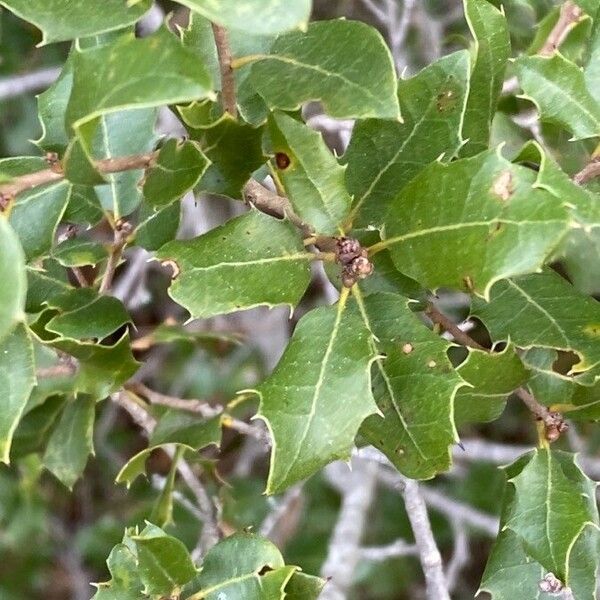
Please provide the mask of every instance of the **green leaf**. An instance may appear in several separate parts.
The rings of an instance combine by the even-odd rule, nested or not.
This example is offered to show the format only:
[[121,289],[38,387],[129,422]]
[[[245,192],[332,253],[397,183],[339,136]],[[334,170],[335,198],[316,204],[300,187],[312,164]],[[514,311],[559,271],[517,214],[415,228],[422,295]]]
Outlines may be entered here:
[[323,579],[300,572],[295,572],[285,589],[285,600],[317,600],[325,584]]
[[63,216],[63,222],[87,225],[91,226],[96,224],[104,218],[105,214],[97,194],[93,187],[78,185],[73,185],[70,200]]
[[108,256],[107,248],[102,244],[89,239],[77,238],[72,238],[64,241],[57,245],[52,254],[53,258],[61,265],[65,267],[78,267],[90,265],[94,266],[106,259]]
[[68,182],[64,181],[40,187],[20,194],[17,198],[10,214],[9,222],[19,237],[28,262],[49,254],[53,245],[58,225],[61,220],[70,197],[71,187]]
[[[52,263],[50,271],[43,269],[36,269],[28,267],[26,271],[27,279],[27,297],[25,309],[29,313],[37,313],[46,309],[46,302],[54,296],[63,293],[72,288],[69,284],[64,269],[57,263]],[[56,266],[60,269],[61,273],[57,273]]]
[[[298,303],[308,285],[310,276],[309,263],[311,255],[305,251],[294,227],[287,222],[274,219],[254,210],[234,219],[193,240],[169,242],[156,253],[158,259],[174,264],[175,279],[168,291],[171,297],[189,311],[195,319],[263,305],[289,304],[292,308]],[[264,286],[264,281],[270,281],[269,286]]]
[[508,395],[529,379],[530,373],[517,354],[512,344],[508,344],[501,352],[488,352],[470,348],[466,359],[457,369],[459,375],[472,387],[460,389],[455,398],[455,420],[457,424],[473,422],[487,422],[497,419],[504,409]]
[[295,0],[292,4],[285,0],[221,0],[217,3],[212,0],[177,0],[178,2],[203,15],[208,19],[225,27],[240,30],[252,34],[269,34],[281,32],[296,28],[304,28],[309,20],[313,0]]
[[571,368],[572,373],[589,370],[600,363],[600,304],[595,300],[576,291],[569,283],[552,271],[499,281],[491,290],[489,305],[478,299],[474,300],[472,313],[482,320],[494,340],[509,339],[520,348],[544,347],[576,352],[581,360]]
[[580,377],[567,376],[553,370],[553,366],[557,362],[558,354],[555,350],[544,348],[533,348],[523,353],[523,361],[533,374],[527,385],[534,396],[548,406],[568,414],[570,420],[581,421],[600,420],[600,383],[593,383],[582,381]]
[[563,203],[547,192],[536,187],[536,172],[510,163],[493,151],[471,158],[459,160],[449,164],[435,163],[421,172],[395,199],[386,218],[382,247],[387,247],[397,268],[429,289],[444,287],[461,288],[487,297],[494,282],[502,278],[538,270],[568,229],[568,215]]
[[130,321],[131,319],[121,301],[111,296],[100,296],[93,290],[89,288],[79,288],[55,297],[47,303],[49,307],[62,311],[45,324],[45,329],[64,338],[79,339],[103,339]]
[[137,550],[139,575],[144,587],[144,593],[169,597],[178,592],[181,587],[187,583],[196,575],[197,571],[187,550],[183,543],[176,538],[167,535],[154,526],[152,531],[147,533],[142,532],[141,535],[132,537]]
[[527,97],[533,101],[539,109],[542,120],[558,124],[571,132],[576,140],[600,136],[600,105],[586,86],[583,72],[578,66],[556,53],[550,58],[537,56],[520,58],[515,62],[520,83]]
[[18,238],[14,231],[5,218],[0,215],[0,280],[3,284],[0,288],[0,342],[13,330],[16,324],[24,319],[24,315],[27,287],[27,283],[25,263],[25,257]]
[[91,3],[86,0],[0,0],[0,3],[20,17],[36,25],[43,33],[43,39],[41,43],[45,44],[99,34],[123,28],[136,22],[151,7],[151,0],[139,0],[132,6],[122,0],[103,0],[101,4]]
[[[0,461],[8,464],[11,444],[13,435],[25,408],[30,394],[35,384],[35,377],[33,347],[26,328],[24,324],[18,324],[13,330],[0,341]],[[4,222],[1,217],[0,222]]]
[[58,478],[70,491],[74,484],[84,471],[89,455],[94,453],[93,444],[93,431],[95,416],[95,399],[90,396],[82,395],[71,400],[64,409],[57,425],[51,435],[44,456],[44,466]]
[[155,207],[164,207],[179,199],[197,184],[210,163],[194,142],[170,139],[161,148],[154,164],[146,173],[143,189],[144,197],[149,204]]
[[270,494],[278,492],[309,476],[334,459],[348,459],[355,435],[362,421],[377,410],[370,388],[370,364],[374,357],[369,331],[354,303],[347,303],[344,296],[336,306],[321,307],[311,311],[300,320],[288,346],[274,371],[257,389],[260,399],[259,416],[265,420],[273,440],[271,463],[266,491]]
[[[381,35],[373,28],[363,23],[343,20],[329,20],[310,24],[306,32],[292,32],[278,37],[268,54],[259,54],[241,58],[242,62],[253,61],[252,69],[247,81],[264,99],[270,108],[291,111],[298,109],[306,102],[316,100],[321,101],[327,114],[337,118],[367,118],[400,119],[394,65],[389,51]],[[275,85],[274,82],[285,82],[285,85]]]
[[[217,600],[221,598],[283,598],[282,594],[266,594],[265,583],[267,583],[267,576],[285,569],[284,560],[276,546],[268,540],[251,533],[240,532],[230,536],[220,542],[205,555],[200,574],[189,587],[194,593],[183,596],[188,600]],[[286,568],[286,577],[281,583],[283,587],[296,568]]]
[[382,223],[391,201],[418,172],[443,154],[446,161],[452,160],[462,145],[461,124],[463,118],[469,85],[470,67],[468,51],[454,53],[435,62],[410,79],[398,81],[398,91],[404,123],[397,123],[381,120],[360,121],[355,125],[349,147],[342,160],[347,163],[346,182],[349,192],[354,196],[353,215],[356,226]]
[[[559,451],[541,449],[533,452],[529,460],[518,473],[509,479],[509,485],[514,486],[514,499],[510,514],[504,527],[512,530],[523,542],[526,552],[547,570],[552,572],[567,585],[569,584],[569,556],[574,544],[586,526],[598,524],[598,513],[595,501],[595,484],[587,478],[575,463],[573,455]],[[599,559],[596,553],[596,564]]]
[[173,523],[173,495],[178,463],[185,451],[185,447],[178,446],[174,454],[168,474],[160,494],[153,507],[150,519],[154,522],[158,523],[160,527],[164,527],[169,524]]
[[144,202],[140,208],[139,216],[139,223],[134,232],[133,237],[133,243],[138,246],[150,251],[154,251],[158,249],[175,238],[179,228],[181,213],[181,204],[176,202],[157,211],[150,207]]
[[428,329],[408,307],[406,298],[389,293],[375,293],[359,301],[365,325],[372,333],[372,343],[380,357],[373,366],[373,392],[380,414],[367,417],[361,428],[361,434],[372,444],[384,453],[399,471],[412,478],[427,479],[449,468],[451,464],[450,448],[458,439],[453,419],[453,398],[464,382],[452,367],[446,353],[450,344]]
[[475,42],[473,50],[474,62],[470,80],[469,93],[463,125],[462,136],[467,141],[461,152],[461,156],[472,156],[488,148],[491,125],[503,83],[507,62],[510,56],[510,40],[507,22],[503,12],[486,0],[464,0],[465,15]]
[[[197,191],[208,192],[238,199],[242,197],[242,189],[253,173],[267,161],[262,149],[262,140],[263,130],[235,120],[227,113],[215,121],[204,113],[211,108],[212,103],[192,104],[188,109],[179,109],[182,117],[189,125],[188,129],[191,139],[197,141],[210,163],[197,187]],[[202,123],[198,121],[198,112],[208,119]],[[240,154],[240,147],[245,150]]]
[[111,580],[103,583],[95,584],[98,589],[92,600],[140,600],[143,596],[142,589],[143,585],[137,572],[138,565],[136,557],[130,548],[124,543],[120,543],[113,548],[106,562],[111,576]]
[[174,35],[163,28],[151,36],[137,40],[129,35],[122,36],[112,43],[74,54],[74,76],[72,93],[68,104],[66,118],[67,124],[75,130],[87,154],[91,156],[93,142],[99,127],[98,118],[111,113],[136,108],[149,108],[166,104],[187,102],[212,95],[210,78],[192,51],[184,48]]
[[304,124],[283,113],[276,112],[270,119],[270,127],[272,148],[275,158],[273,168],[286,193],[296,213],[317,231],[324,234],[335,234],[340,232],[340,227],[350,208],[351,199],[344,185],[344,171],[324,142],[321,135]]
[[210,445],[219,446],[221,438],[221,417],[217,416],[206,420],[201,419],[199,415],[190,412],[171,409],[160,418],[149,439],[149,446],[163,445],[167,443],[176,443],[185,445],[197,450]]

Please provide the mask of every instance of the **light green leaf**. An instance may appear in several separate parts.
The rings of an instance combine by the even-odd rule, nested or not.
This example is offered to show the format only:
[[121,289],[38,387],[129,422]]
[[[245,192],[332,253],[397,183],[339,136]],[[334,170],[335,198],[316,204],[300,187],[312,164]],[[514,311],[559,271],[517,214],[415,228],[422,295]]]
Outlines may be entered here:
[[[567,585],[569,584],[569,556],[574,544],[586,526],[598,524],[598,513],[595,500],[595,484],[584,475],[574,461],[574,455],[558,451],[542,449],[535,451],[519,473],[509,478],[509,485],[514,486],[514,498],[510,513],[504,526],[514,532],[522,540],[526,552],[547,570],[552,572]],[[599,559],[596,552],[596,564]]]
[[306,125],[283,113],[276,112],[270,119],[270,127],[272,150],[275,156],[273,168],[286,193],[296,213],[306,222],[313,226],[316,231],[323,234],[335,234],[340,232],[340,227],[350,208],[351,199],[344,185],[344,168],[340,166],[322,138],[321,134],[311,129]]
[[426,287],[434,290],[443,286],[462,289],[486,296],[494,282],[504,277],[538,270],[568,229],[568,214],[562,202],[544,190],[536,188],[536,172],[510,163],[493,151],[449,164],[435,163],[421,172],[394,200],[386,219],[382,247],[387,247],[397,268]]
[[600,136],[600,105],[586,86],[583,72],[580,68],[557,53],[550,57],[521,57],[515,62],[520,83],[527,97],[537,105],[542,120],[558,124],[571,132],[576,140]]
[[[185,600],[217,600],[221,598],[278,599],[283,597],[281,593],[270,595],[265,594],[266,576],[286,568],[284,560],[276,546],[268,540],[251,533],[240,532],[230,536],[220,542],[208,552],[204,559],[200,574],[189,587],[190,595],[184,594]],[[279,583],[285,585],[296,568],[292,567],[287,569],[286,578]]]
[[180,3],[202,14],[208,19],[228,28],[236,29],[253,34],[269,34],[281,32],[296,28],[304,28],[309,20],[313,0],[295,0],[291,3],[285,0],[176,0]]
[[36,259],[49,254],[53,245],[58,225],[61,220],[70,198],[71,188],[68,182],[63,181],[44,186],[19,194],[11,211],[9,221],[15,231],[18,235],[28,261]]
[[137,572],[137,560],[135,555],[126,543],[120,543],[113,548],[106,562],[111,576],[111,581],[95,584],[98,589],[92,600],[140,600],[143,596],[142,590],[143,585]]
[[154,595],[170,597],[197,574],[197,570],[184,544],[176,538],[167,535],[154,526],[149,533],[142,532],[140,536],[132,536],[137,551],[139,575],[144,587],[144,593]]
[[382,451],[397,468],[409,478],[428,479],[451,466],[450,448],[458,439],[453,419],[453,398],[464,382],[452,367],[446,353],[450,344],[428,329],[408,307],[406,298],[389,293],[374,293],[359,301],[364,322],[372,334],[371,342],[380,356],[373,366],[373,391],[380,413],[366,419],[359,431],[369,442]]
[[122,0],[104,0],[100,3],[91,3],[87,0],[0,0],[1,4],[22,18],[36,25],[43,33],[42,44],[45,44],[99,34],[123,28],[136,22],[151,7],[151,0],[139,0],[132,6]]
[[600,85],[600,27],[596,24],[591,37],[588,60],[584,70],[584,74],[585,82],[589,91],[597,90]]
[[462,136],[467,141],[461,152],[461,156],[472,156],[488,148],[491,125],[502,87],[507,62],[510,56],[510,40],[507,22],[503,13],[487,0],[464,0],[464,6],[466,19],[475,41],[473,50],[474,62],[470,80],[469,93],[463,125]]
[[[234,219],[204,235],[191,240],[170,242],[157,252],[157,258],[174,264],[175,279],[168,291],[171,297],[188,310],[194,318],[207,317],[263,305],[288,304],[293,307],[298,303],[308,285],[310,276],[309,263],[311,255],[304,250],[302,242],[291,224],[271,218],[255,210]],[[266,287],[263,281],[270,281]]]
[[18,324],[13,330],[0,341],[0,461],[8,464],[12,438],[36,381],[35,377],[33,347],[26,328],[24,324]]
[[528,380],[530,373],[517,354],[512,344],[508,344],[501,352],[488,352],[471,348],[466,359],[457,369],[461,377],[473,387],[459,389],[455,399],[455,420],[457,424],[473,422],[487,422],[497,419],[504,409],[508,395]]
[[212,95],[210,78],[192,51],[184,48],[176,37],[163,28],[151,36],[139,39],[126,35],[109,44],[73,54],[74,72],[73,89],[67,108],[66,123],[75,130],[88,156],[92,156],[93,142],[98,130],[98,117],[123,110],[148,108],[174,103],[187,102]]
[[25,258],[20,242],[16,234],[5,218],[0,215],[0,280],[2,284],[0,288],[0,342],[13,330],[16,324],[24,319],[24,313],[27,289]]
[[472,313],[482,320],[494,340],[498,340],[510,338],[515,345],[522,348],[543,347],[575,352],[581,360],[571,368],[572,373],[589,370],[600,364],[600,304],[595,300],[576,291],[569,283],[553,272],[552,271],[499,281],[491,290],[489,305],[478,299],[474,301]]
[[[343,20],[329,20],[310,24],[306,32],[292,32],[281,36],[276,40],[268,54],[257,54],[240,60],[254,62],[247,81],[264,99],[269,107],[289,111],[297,110],[306,102],[316,100],[321,101],[327,114],[337,118],[366,118],[401,119],[397,97],[395,71],[390,53],[383,39],[375,29],[363,23]],[[278,81],[286,85],[273,85]]]
[[273,440],[271,463],[266,491],[270,494],[278,492],[311,475],[320,468],[336,459],[348,459],[355,434],[363,420],[377,409],[371,393],[370,378],[370,364],[374,357],[369,331],[354,302],[347,303],[344,295],[337,305],[314,309],[301,319],[283,356],[273,372],[257,389],[260,399],[259,415],[267,424]]
[[203,174],[209,166],[210,162],[203,154],[194,142],[170,139],[161,148],[154,164],[146,173],[143,189],[144,197],[149,204],[155,207],[163,207],[179,199],[197,184]]
[[404,124],[381,120],[360,121],[355,125],[349,147],[342,160],[349,166],[346,172],[346,184],[354,199],[352,215],[356,226],[382,223],[391,201],[410,180],[423,168],[443,155],[447,162],[454,157],[463,143],[461,128],[467,97],[470,73],[469,55],[467,51],[454,53],[435,62],[410,79],[398,81],[398,92]]
[[295,572],[285,589],[285,600],[317,600],[326,582],[323,579],[300,572]]
[[80,395],[69,402],[64,409],[57,425],[51,435],[44,456],[44,466],[58,478],[70,491],[74,484],[84,471],[89,455],[94,453],[93,444],[93,431],[95,416],[95,400],[92,396]]

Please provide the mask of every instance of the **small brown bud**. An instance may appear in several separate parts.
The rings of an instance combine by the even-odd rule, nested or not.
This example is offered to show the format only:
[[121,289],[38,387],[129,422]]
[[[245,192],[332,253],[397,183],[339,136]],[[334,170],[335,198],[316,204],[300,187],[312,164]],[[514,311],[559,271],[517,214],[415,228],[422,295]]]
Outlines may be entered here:
[[350,266],[352,271],[359,279],[363,279],[367,277],[372,274],[374,268],[372,263],[366,257],[360,256],[353,260]]
[[345,271],[342,271],[342,282],[343,286],[347,288],[351,288],[356,282],[355,278],[352,274]]

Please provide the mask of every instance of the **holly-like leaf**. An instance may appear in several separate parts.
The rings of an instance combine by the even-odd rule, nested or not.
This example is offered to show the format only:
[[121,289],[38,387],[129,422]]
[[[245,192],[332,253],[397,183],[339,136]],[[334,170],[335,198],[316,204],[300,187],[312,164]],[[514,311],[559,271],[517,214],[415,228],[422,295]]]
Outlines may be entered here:
[[[268,598],[278,599],[283,598],[283,588],[296,569],[295,567],[286,567],[283,558],[275,545],[268,540],[251,533],[236,533],[223,540],[208,552],[203,561],[200,575],[188,586],[190,594],[185,594],[186,600],[217,600],[221,598]],[[276,581],[268,580],[276,575]]]
[[80,238],[72,238],[64,241],[57,245],[53,251],[52,256],[58,263],[65,267],[78,267],[90,265],[94,266],[106,259],[108,255],[106,247],[102,244],[92,240]]
[[73,288],[70,286],[64,270],[59,264],[51,261],[45,261],[45,266],[50,268],[50,271],[45,268],[37,269],[27,267],[26,271],[27,283],[27,296],[25,308],[26,312],[31,313],[37,313],[41,312],[47,308],[46,302],[54,296],[65,292]]
[[185,48],[174,35],[163,28],[151,36],[140,39],[125,35],[108,44],[74,54],[74,72],[73,87],[67,108],[66,121],[76,132],[88,157],[92,157],[92,146],[99,127],[99,117],[122,110],[153,107],[171,103],[187,102],[212,95],[210,77],[198,62],[195,53]]
[[14,231],[5,218],[0,215],[0,280],[2,284],[0,288],[0,342],[13,330],[16,324],[24,319],[24,315],[27,287],[27,281],[24,254],[18,238]]
[[123,28],[138,21],[151,6],[151,0],[138,0],[132,5],[122,0],[104,0],[100,3],[91,3],[86,0],[1,0],[0,3],[20,17],[36,25],[43,33],[42,44],[68,40],[87,36],[91,36]]
[[94,338],[102,340],[131,320],[121,301],[116,298],[109,296],[99,295],[90,288],[80,288],[65,293],[51,299],[48,303],[48,307],[61,311],[45,324],[45,329],[64,338],[79,339],[87,339]]
[[578,66],[557,53],[550,57],[531,56],[519,58],[516,63],[517,71],[520,83],[527,97],[535,103],[539,110],[542,119],[560,125],[572,133],[575,139],[583,139],[600,136],[600,104],[587,87],[583,72]]
[[272,150],[275,156],[273,167],[296,213],[306,222],[313,226],[315,230],[323,234],[339,234],[340,227],[350,208],[351,199],[344,185],[344,171],[324,142],[320,134],[302,123],[283,113],[275,113],[270,120]]
[[[18,324],[13,330],[0,341],[0,461],[8,464],[11,444],[13,435],[25,408],[30,394],[35,384],[35,379],[33,347],[26,328],[24,324]],[[4,221],[0,217],[0,222]]]
[[[179,111],[188,125],[188,129],[191,139],[196,141],[211,163],[204,173],[197,190],[226,196],[237,199],[242,197],[242,189],[253,173],[267,161],[262,149],[262,128],[257,128],[232,118],[228,113],[215,120],[209,115],[213,104],[207,102],[193,105]],[[204,122],[200,122],[197,112],[201,112]],[[240,153],[240,148],[244,148],[244,152]]]
[[133,243],[149,251],[154,251],[158,249],[174,239],[179,228],[181,213],[181,204],[176,202],[156,211],[145,203],[143,203],[138,214],[139,222],[133,234]]
[[146,173],[143,189],[144,197],[149,204],[155,207],[164,207],[179,199],[197,184],[203,174],[209,166],[210,162],[203,154],[194,142],[187,141],[181,142],[175,139],[170,139],[161,148],[154,164]]
[[283,356],[273,372],[257,389],[260,399],[259,415],[267,424],[273,440],[271,462],[266,493],[276,493],[311,475],[324,465],[337,459],[348,459],[355,434],[363,420],[377,410],[370,388],[370,364],[374,357],[370,333],[356,305],[343,295],[338,305],[318,308],[311,311],[301,319]]
[[[595,484],[587,478],[575,463],[573,455],[559,451],[542,449],[533,452],[530,458],[517,474],[512,476],[507,483],[514,487],[514,497],[510,513],[504,526],[514,532],[522,541],[526,552],[547,570],[553,573],[565,584],[569,586],[569,557],[574,544],[587,526],[598,526],[598,512],[595,500]],[[596,549],[596,566],[599,558]]]
[[546,257],[550,254],[568,228],[568,215],[563,203],[548,192],[536,187],[536,172],[510,163],[493,151],[475,157],[456,161],[448,165],[436,162],[424,170],[406,186],[393,202],[385,222],[383,241],[379,248],[387,247],[397,268],[429,289],[443,287],[461,288],[486,297],[494,282],[505,277],[539,270]]
[[464,142],[461,133],[461,127],[469,85],[470,69],[469,55],[467,51],[454,53],[435,62],[410,79],[398,81],[398,92],[404,123],[396,123],[384,120],[370,120],[360,121],[355,125],[349,147],[342,160],[348,165],[346,173],[346,184],[354,199],[352,214],[355,226],[359,226],[382,223],[391,201],[418,172],[442,155],[446,161],[451,160]]
[[89,455],[94,453],[93,444],[93,431],[95,416],[95,400],[92,396],[80,395],[69,402],[64,409],[57,425],[51,435],[44,456],[44,466],[58,478],[70,491],[74,484],[84,471]]
[[304,250],[303,245],[293,226],[287,222],[275,220],[255,210],[249,212],[193,240],[169,242],[157,252],[157,258],[171,263],[175,271],[175,279],[168,291],[171,297],[189,311],[194,318],[207,317],[263,305],[289,304],[292,308],[298,303],[308,285],[310,276],[309,263],[312,256]]
[[184,544],[176,538],[167,535],[156,526],[148,527],[137,536],[131,536],[137,550],[138,568],[139,576],[143,584],[145,594],[170,597],[197,574],[197,570]]
[[533,374],[527,385],[536,398],[553,409],[567,413],[570,420],[588,421],[600,419],[600,383],[585,381],[578,377],[564,375],[552,369],[558,358],[558,354],[555,350],[544,348],[533,348],[523,353],[523,361]]
[[106,562],[111,576],[111,581],[95,584],[98,589],[92,600],[140,600],[143,596],[143,585],[137,572],[138,568],[137,558],[131,548],[126,543],[120,543],[113,548]]
[[[268,53],[240,58],[240,65],[249,61],[254,62],[248,81],[271,108],[292,111],[301,107],[306,101],[320,100],[328,114],[337,118],[366,118],[401,119],[397,97],[395,71],[390,53],[383,39],[375,29],[363,23],[343,20],[329,20],[310,24],[305,32],[293,32],[279,36]],[[285,85],[273,85],[278,81],[285,81]]]
[[252,34],[273,34],[296,28],[304,28],[309,20],[313,0],[294,0],[293,4],[284,0],[220,0],[219,4],[211,0],[177,0],[178,2],[203,15],[208,19],[225,27],[239,30]]
[[575,352],[581,360],[570,369],[572,373],[590,370],[600,363],[600,304],[595,300],[578,292],[566,281],[558,275],[550,271],[499,281],[491,290],[489,304],[475,298],[472,311],[485,324],[494,340],[509,339],[517,346],[522,348],[543,347]]
[[439,472],[447,470],[451,464],[450,448],[458,439],[453,419],[453,402],[456,392],[464,383],[452,366],[446,353],[450,344],[428,329],[408,307],[406,298],[390,293],[374,293],[359,301],[364,322],[372,336],[371,342],[380,356],[372,367],[373,377],[373,392],[380,414],[368,417],[361,428],[361,434],[372,444],[384,453],[401,472],[414,479],[429,479]]
[[53,245],[58,225],[61,220],[70,197],[71,187],[68,182],[62,181],[28,191],[19,195],[16,200],[11,212],[9,221],[19,238],[28,262],[49,254]]
[[325,584],[323,579],[300,572],[295,572],[285,589],[285,600],[317,600]]
[[464,0],[465,15],[475,42],[473,50],[474,62],[469,85],[469,94],[464,118],[462,136],[467,141],[461,152],[461,156],[472,156],[488,148],[491,124],[502,87],[507,62],[510,56],[510,40],[507,22],[503,13],[487,0]]
[[508,395],[528,380],[530,373],[517,354],[513,345],[509,344],[500,352],[488,352],[471,348],[466,359],[457,369],[460,376],[472,387],[459,389],[455,399],[455,419],[457,424],[472,422],[487,422],[497,419],[504,409]]

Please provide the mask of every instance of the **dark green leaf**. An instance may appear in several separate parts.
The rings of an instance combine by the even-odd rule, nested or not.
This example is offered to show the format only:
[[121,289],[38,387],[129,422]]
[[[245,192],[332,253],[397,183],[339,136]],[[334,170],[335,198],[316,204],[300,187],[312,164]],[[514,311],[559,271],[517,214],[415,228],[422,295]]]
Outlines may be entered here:
[[112,550],[107,560],[107,565],[111,576],[111,580],[103,583],[95,584],[98,589],[92,600],[139,600],[144,597],[142,591],[143,585],[137,572],[138,565],[136,557],[128,545],[122,543],[115,546]]
[[181,212],[181,204],[176,202],[157,211],[145,203],[140,207],[139,218],[140,221],[134,232],[133,240],[136,245],[150,251],[154,251],[158,249],[175,238],[179,228]]
[[321,307],[311,311],[301,319],[283,356],[272,374],[257,390],[261,399],[259,413],[268,425],[273,441],[270,469],[266,493],[276,493],[309,476],[334,459],[348,459],[355,434],[363,420],[377,410],[370,388],[370,364],[374,357],[369,331],[355,303],[347,303],[343,299],[335,306]]
[[107,258],[108,254],[106,248],[103,244],[91,240],[79,238],[68,239],[56,246],[52,254],[53,258],[61,265],[67,267],[79,267],[89,265],[94,266]]

